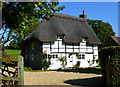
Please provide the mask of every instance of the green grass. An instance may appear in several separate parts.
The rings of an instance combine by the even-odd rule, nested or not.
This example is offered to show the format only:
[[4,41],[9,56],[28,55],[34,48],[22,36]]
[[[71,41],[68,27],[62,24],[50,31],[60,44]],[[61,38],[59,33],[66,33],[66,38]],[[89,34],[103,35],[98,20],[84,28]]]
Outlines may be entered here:
[[51,70],[33,70],[28,67],[24,67],[24,71],[33,72],[42,72],[49,71],[53,71]]
[[101,69],[101,67],[102,66],[98,65],[94,68],[99,69]]
[[80,68],[81,69],[68,69],[54,70],[33,70],[28,67],[24,67],[24,71],[31,72],[39,72],[52,71],[65,72],[73,72],[86,73],[97,74],[101,74],[101,69],[92,68],[90,69],[86,69],[88,68],[84,69]]
[[9,54],[11,58],[12,57],[16,57],[20,56],[21,50],[15,49],[5,49],[5,52]]

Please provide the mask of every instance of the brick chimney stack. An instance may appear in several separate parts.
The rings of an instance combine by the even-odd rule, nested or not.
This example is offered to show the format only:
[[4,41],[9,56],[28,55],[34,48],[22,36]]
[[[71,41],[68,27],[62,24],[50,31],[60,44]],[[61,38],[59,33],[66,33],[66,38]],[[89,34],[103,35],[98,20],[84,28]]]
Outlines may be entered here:
[[87,15],[85,15],[85,11],[83,11],[83,14],[78,17],[83,18],[84,18],[87,23]]

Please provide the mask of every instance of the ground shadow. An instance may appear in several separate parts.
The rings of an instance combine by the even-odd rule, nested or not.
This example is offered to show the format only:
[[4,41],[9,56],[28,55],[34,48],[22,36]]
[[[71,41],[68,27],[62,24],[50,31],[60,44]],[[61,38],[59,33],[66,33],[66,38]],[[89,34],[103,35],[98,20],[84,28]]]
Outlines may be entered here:
[[89,87],[105,87],[104,82],[102,78],[103,77],[93,77],[95,78],[91,78],[79,79],[74,79],[68,80],[63,83],[65,83],[78,86]]
[[101,69],[96,69],[92,68],[94,69],[91,68],[89,69],[67,69],[55,70],[53,71],[64,72],[72,72],[77,73],[77,72],[81,73],[85,73],[90,74],[88,73],[95,74],[102,74]]

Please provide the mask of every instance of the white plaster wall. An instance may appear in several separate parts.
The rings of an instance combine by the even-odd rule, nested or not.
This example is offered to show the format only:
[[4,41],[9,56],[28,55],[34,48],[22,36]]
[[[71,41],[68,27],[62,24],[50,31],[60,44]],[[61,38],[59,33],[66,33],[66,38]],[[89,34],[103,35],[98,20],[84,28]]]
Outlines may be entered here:
[[[69,59],[69,54],[72,53],[73,53],[73,46],[72,44],[68,44],[68,46],[66,43],[66,54],[65,51],[65,44],[61,41],[63,40],[59,39],[59,53],[58,50],[58,41],[56,41],[53,43],[51,43],[51,48],[52,48],[50,51],[50,43],[43,43],[43,52],[47,52],[46,53],[51,55],[55,54],[56,55],[57,53],[58,57],[65,56],[67,57],[67,63],[66,68],[71,67],[72,67],[78,62],[76,61],[81,61],[80,67],[88,67],[92,67],[98,65],[97,63],[96,65],[96,62],[91,66],[90,65],[88,62],[89,59],[91,63],[92,59],[93,61],[93,55],[95,55],[95,60],[97,60],[98,56],[98,49],[97,45],[92,47],[93,46],[86,46],[86,42],[85,41],[80,43],[80,46],[79,46],[75,44],[74,47],[74,53],[83,54],[85,54],[85,59],[78,59],[76,56],[76,54],[70,56],[70,57]],[[61,63],[58,59],[59,58],[51,58],[51,64],[49,68],[47,69],[57,69],[62,68]],[[90,49],[87,49],[88,48]]]

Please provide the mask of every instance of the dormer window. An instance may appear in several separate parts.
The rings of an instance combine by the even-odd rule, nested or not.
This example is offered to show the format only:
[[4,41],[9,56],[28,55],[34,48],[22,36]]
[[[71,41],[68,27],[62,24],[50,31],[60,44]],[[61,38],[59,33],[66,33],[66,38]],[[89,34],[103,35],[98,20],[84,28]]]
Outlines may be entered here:
[[82,42],[86,42],[87,40],[88,39],[83,37],[82,40]]
[[63,35],[57,35],[57,40],[62,40],[63,39]]

